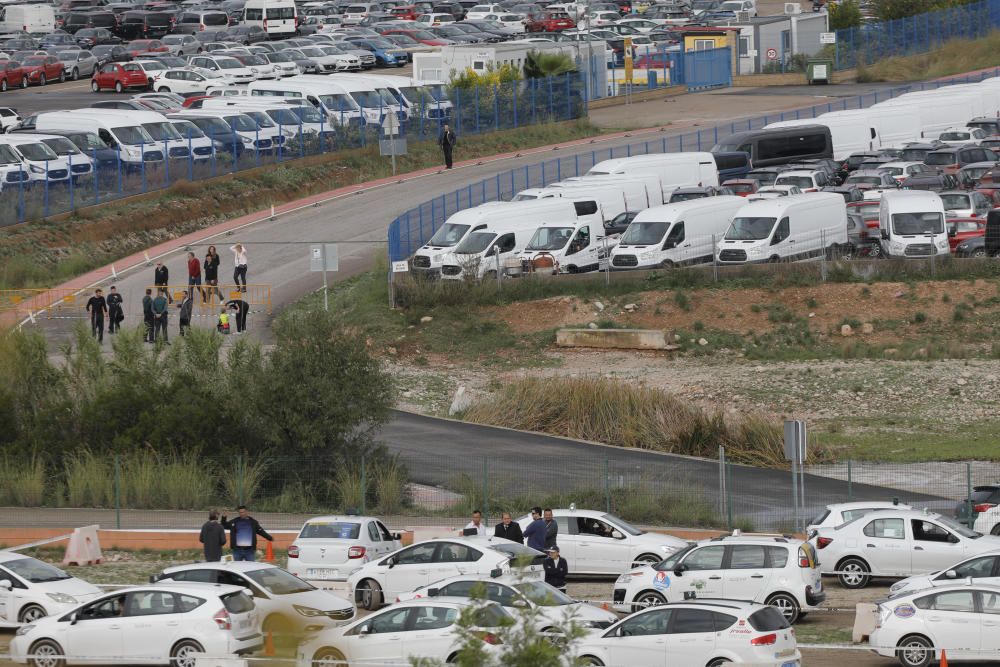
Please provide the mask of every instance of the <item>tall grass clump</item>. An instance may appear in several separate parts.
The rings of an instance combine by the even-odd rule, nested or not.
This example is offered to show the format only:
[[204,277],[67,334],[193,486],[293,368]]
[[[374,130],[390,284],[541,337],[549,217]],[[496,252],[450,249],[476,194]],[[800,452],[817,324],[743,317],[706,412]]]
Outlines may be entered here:
[[108,507],[114,503],[114,475],[113,464],[106,458],[99,457],[89,450],[84,450],[78,453],[67,456],[64,460],[64,472],[67,504],[72,507]]
[[345,465],[339,469],[331,483],[331,489],[339,504],[346,511],[359,511],[364,504],[365,488],[359,468]]
[[8,459],[3,462],[3,469],[0,473],[0,502],[5,505],[11,505],[23,507],[38,507],[44,505],[47,478],[44,462],[35,456],[24,462],[14,462]]
[[782,450],[783,433],[780,422],[757,416],[727,416],[720,412],[708,412],[691,403],[685,402],[663,390],[598,377],[594,378],[524,378],[504,384],[495,394],[472,405],[463,415],[467,421],[545,433],[621,446],[703,457],[716,457],[719,445],[726,446],[728,459],[734,462],[779,467],[784,465]]
[[397,454],[383,460],[372,467],[371,484],[377,503],[378,511],[382,514],[397,514],[408,504],[408,493],[407,489],[408,477],[408,470]]
[[159,468],[155,453],[149,450],[133,452],[121,457],[120,471],[120,500],[123,507],[145,508],[158,508],[164,506],[159,495]]
[[255,459],[251,461],[247,456],[236,457],[232,465],[224,468],[220,471],[225,499],[234,503],[248,504],[252,502],[260,490],[266,474],[268,463],[263,460]]
[[209,505],[214,495],[216,480],[213,470],[196,451],[182,455],[177,455],[160,461],[159,492],[162,503],[169,507],[188,510],[201,509]]

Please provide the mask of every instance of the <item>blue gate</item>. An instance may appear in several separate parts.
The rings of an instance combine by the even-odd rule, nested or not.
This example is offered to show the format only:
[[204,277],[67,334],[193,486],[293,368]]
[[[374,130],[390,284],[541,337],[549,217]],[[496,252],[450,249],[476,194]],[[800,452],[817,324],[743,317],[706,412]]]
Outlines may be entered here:
[[688,51],[683,53],[683,61],[684,81],[689,91],[703,90],[713,88],[730,86],[732,82],[732,55],[729,47]]

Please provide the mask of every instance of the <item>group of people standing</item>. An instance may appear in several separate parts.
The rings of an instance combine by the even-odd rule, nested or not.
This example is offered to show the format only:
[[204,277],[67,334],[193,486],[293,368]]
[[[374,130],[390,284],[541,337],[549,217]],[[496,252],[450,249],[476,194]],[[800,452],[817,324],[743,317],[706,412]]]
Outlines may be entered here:
[[[566,561],[561,558],[557,542],[558,534],[558,525],[554,518],[552,509],[535,506],[531,511],[531,522],[522,530],[519,524],[513,521],[510,512],[502,512],[501,521],[495,526],[493,536],[524,544],[533,549],[547,553],[549,557],[544,563],[545,581],[556,588],[565,591],[568,568]],[[464,535],[488,535],[488,528],[482,524],[482,513],[476,509],[472,515],[472,519],[463,530]]]

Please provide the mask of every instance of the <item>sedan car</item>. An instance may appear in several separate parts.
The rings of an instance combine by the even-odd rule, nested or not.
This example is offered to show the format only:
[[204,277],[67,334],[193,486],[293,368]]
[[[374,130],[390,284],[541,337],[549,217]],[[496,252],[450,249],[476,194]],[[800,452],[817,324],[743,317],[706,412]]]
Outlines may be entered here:
[[478,597],[498,603],[514,616],[522,612],[529,612],[541,632],[553,632],[571,616],[581,627],[604,629],[619,619],[616,614],[589,604],[574,600],[558,589],[542,581],[524,581],[509,575],[498,577],[460,575],[433,583],[410,593],[403,593],[397,596],[396,603],[415,599],[445,597],[470,598]]
[[[827,505],[825,509],[810,522],[806,529],[806,534],[812,536],[819,528],[833,528],[858,518],[873,511],[897,509],[906,510],[912,509],[909,505],[882,501],[859,501],[857,502],[843,503]],[[860,207],[854,207],[854,210],[861,210]],[[877,219],[877,205],[876,207],[876,221]]]
[[[987,256],[985,244],[985,236],[976,236],[967,239],[961,242],[955,247],[954,252],[956,257],[973,257],[978,258]],[[1000,523],[997,528],[1000,535]]]
[[63,64],[64,70],[70,79],[75,81],[82,77],[91,77],[97,67],[97,60],[90,51],[84,50],[60,51],[57,56]]
[[[676,551],[687,546],[687,541],[667,535],[642,531],[614,515],[598,511],[571,509],[553,509],[553,517],[558,526],[557,542],[563,556],[572,565],[575,574],[620,574],[637,566],[657,563]],[[530,515],[517,520],[523,531],[531,521]]]
[[973,555],[1000,549],[1000,536],[984,536],[969,529],[949,517],[929,512],[899,509],[874,511],[835,528],[820,528],[810,541],[816,544],[823,574],[835,574],[844,587],[852,589],[864,588],[875,577],[903,577],[940,570]]
[[692,600],[651,607],[626,617],[603,632],[584,637],[575,648],[584,664],[601,666],[608,665],[641,665],[645,667],[672,667],[676,665],[720,665],[733,662],[775,667],[799,667],[801,659],[794,632],[781,614],[772,607],[749,602],[722,600]]
[[176,667],[194,667],[197,654],[225,655],[250,653],[263,644],[253,599],[239,587],[231,586],[182,584],[171,586],[150,586],[120,589],[63,613],[36,620],[20,629],[10,644],[10,653],[15,662],[42,667],[54,667],[65,663],[59,656],[85,656],[97,661],[172,665]]
[[23,623],[29,623],[46,616],[65,612],[80,603],[96,597],[101,592],[99,588],[72,576],[51,565],[16,552],[0,551],[0,625],[12,626]]
[[164,36],[161,41],[172,55],[183,56],[200,53],[204,50],[201,42],[200,42],[191,35],[174,34]]
[[890,597],[896,597],[924,589],[951,585],[964,581],[979,584],[1000,585],[1000,552],[978,555],[940,570],[924,575],[909,577],[893,584],[890,588]]
[[57,57],[49,55],[50,56],[30,56],[24,59],[22,63],[22,70],[28,80],[29,84],[35,84],[43,86],[49,82],[56,81],[63,82],[67,78],[62,61]]
[[543,578],[544,554],[521,544],[499,538],[483,537],[450,538],[434,539],[405,547],[385,557],[365,563],[349,577],[347,583],[358,605],[371,610],[377,609],[400,595],[452,576],[463,575],[496,575],[510,573],[514,567],[528,580],[539,580]]
[[392,534],[378,518],[357,516],[323,516],[307,520],[288,550],[288,571],[304,579],[322,581],[345,580],[364,563],[377,559],[401,548],[398,534]]
[[311,631],[342,625],[354,617],[355,609],[349,602],[331,592],[319,589],[280,568],[266,563],[244,562],[206,562],[167,568],[157,577],[157,582],[205,582],[239,586],[252,591],[262,618],[262,631],[281,633]]
[[132,56],[125,47],[118,45],[105,44],[93,47],[91,52],[97,60],[97,66],[100,67],[105,64],[111,62],[126,62],[132,60]]
[[469,629],[483,640],[485,652],[497,652],[498,633],[513,622],[513,618],[500,605],[493,603],[474,603],[462,598],[431,598],[399,603],[383,611],[363,618],[346,627],[323,631],[307,639],[298,647],[298,664],[302,667],[324,667],[333,663],[342,664],[409,664],[412,659],[421,658],[431,662],[454,663],[463,643],[461,632],[456,626],[463,612],[475,614],[473,627]]

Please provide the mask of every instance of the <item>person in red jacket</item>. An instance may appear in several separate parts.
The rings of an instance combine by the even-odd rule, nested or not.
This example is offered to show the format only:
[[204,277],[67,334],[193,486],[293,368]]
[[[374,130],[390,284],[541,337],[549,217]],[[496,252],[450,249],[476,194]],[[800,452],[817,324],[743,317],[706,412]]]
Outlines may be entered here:
[[201,288],[202,282],[202,277],[201,264],[193,252],[188,252],[188,274],[189,294],[193,299],[194,291],[196,285],[204,300],[204,295]]

